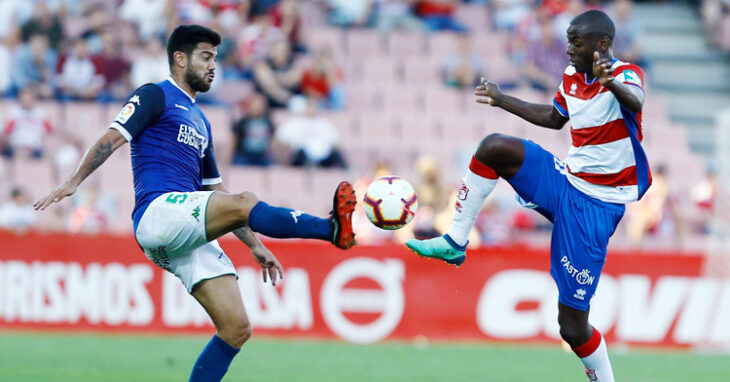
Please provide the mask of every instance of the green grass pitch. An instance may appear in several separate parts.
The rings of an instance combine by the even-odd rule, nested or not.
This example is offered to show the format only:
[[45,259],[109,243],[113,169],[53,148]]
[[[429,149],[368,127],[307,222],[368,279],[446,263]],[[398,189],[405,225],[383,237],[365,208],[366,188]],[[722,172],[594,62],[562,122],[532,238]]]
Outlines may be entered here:
[[[431,343],[419,346],[406,342],[388,342],[375,345],[359,346],[333,341],[289,340],[266,338],[254,338],[245,347],[233,363],[224,381],[479,381],[516,382],[587,381],[578,360],[558,345],[517,345],[478,343]],[[177,336],[67,334],[28,332],[0,332],[0,380],[5,382],[48,381],[58,382],[147,381],[186,381],[190,368],[209,337],[195,336]],[[730,381],[730,355],[699,354],[683,351],[653,351],[611,353],[616,380],[623,382],[679,382]]]

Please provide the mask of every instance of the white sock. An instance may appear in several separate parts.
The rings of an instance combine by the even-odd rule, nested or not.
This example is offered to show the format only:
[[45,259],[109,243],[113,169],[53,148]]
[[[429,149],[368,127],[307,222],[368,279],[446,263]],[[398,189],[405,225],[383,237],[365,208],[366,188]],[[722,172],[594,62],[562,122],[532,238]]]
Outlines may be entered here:
[[482,207],[486,198],[491,192],[497,183],[498,177],[494,170],[472,158],[469,168],[464,178],[458,193],[454,211],[452,224],[447,233],[452,240],[458,245],[463,246],[467,244],[469,234]]
[[[594,332],[592,338],[584,345],[574,350],[584,365],[586,374],[591,382],[614,382],[614,379],[605,341],[601,334],[594,327]],[[591,352],[590,347],[596,348]],[[598,342],[598,346],[595,347],[596,342]]]

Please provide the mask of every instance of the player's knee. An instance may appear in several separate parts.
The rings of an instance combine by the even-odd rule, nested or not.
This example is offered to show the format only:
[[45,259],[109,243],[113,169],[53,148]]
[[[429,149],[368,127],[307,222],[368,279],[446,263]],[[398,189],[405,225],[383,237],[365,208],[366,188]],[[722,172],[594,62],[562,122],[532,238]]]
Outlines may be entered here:
[[223,340],[232,346],[239,348],[251,337],[253,330],[251,324],[245,319],[241,319],[234,323],[228,325],[227,327],[220,330],[219,335]]
[[591,334],[586,332],[586,324],[577,322],[572,320],[559,319],[560,332],[561,338],[567,342],[573,349],[583,344],[587,341]]
[[258,197],[254,193],[250,192],[242,192],[234,195],[236,207],[235,209],[239,217],[242,222],[247,223],[250,212],[253,208],[259,201]]
[[501,134],[493,133],[484,138],[481,142],[475,154],[476,157],[479,161],[488,165],[492,165],[495,158],[503,157],[511,153],[511,146],[509,141],[509,137]]
[[560,332],[561,338],[569,344],[573,348],[580,346],[577,343],[576,332],[572,326],[560,324]]

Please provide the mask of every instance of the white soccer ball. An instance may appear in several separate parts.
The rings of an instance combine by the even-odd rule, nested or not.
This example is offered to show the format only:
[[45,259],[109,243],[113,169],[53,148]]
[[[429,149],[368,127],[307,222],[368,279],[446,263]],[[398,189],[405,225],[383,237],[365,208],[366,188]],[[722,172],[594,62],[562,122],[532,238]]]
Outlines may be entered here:
[[408,224],[413,218],[418,208],[418,200],[414,189],[409,182],[397,176],[391,175],[382,177],[376,179],[369,185],[362,204],[366,215],[373,224],[382,229],[389,230],[396,230]]

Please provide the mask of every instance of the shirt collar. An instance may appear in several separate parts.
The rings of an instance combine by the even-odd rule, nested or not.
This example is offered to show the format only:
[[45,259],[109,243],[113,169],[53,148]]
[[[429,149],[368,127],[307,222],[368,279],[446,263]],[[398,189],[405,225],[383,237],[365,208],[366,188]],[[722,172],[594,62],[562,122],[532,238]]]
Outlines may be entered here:
[[168,81],[172,84],[190,99],[192,103],[195,103],[195,98],[193,97],[180,87],[170,75],[167,79],[167,81]]

